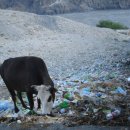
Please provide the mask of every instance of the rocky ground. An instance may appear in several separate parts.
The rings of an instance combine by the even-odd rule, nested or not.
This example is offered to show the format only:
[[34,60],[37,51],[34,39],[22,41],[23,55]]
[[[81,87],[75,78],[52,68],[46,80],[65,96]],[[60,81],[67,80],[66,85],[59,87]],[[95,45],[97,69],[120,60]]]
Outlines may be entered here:
[[93,10],[97,10],[114,9],[129,9],[130,7],[130,1],[128,0],[115,0],[117,1],[113,0],[36,0],[38,1],[32,0],[10,0],[4,0],[6,1],[0,0],[0,8],[3,9],[9,9],[22,11],[26,12],[30,12],[38,14],[57,14],[66,13],[79,12],[83,12]]
[[[129,73],[130,41],[130,31],[128,30],[124,31],[120,30],[116,31],[109,29],[103,29],[88,25],[76,20],[72,20],[65,18],[61,16],[47,16],[49,15],[39,16],[34,14],[11,11],[0,10],[0,62],[8,58],[13,57],[26,55],[29,56],[29,55],[38,56],[44,59],[47,65],[50,74],[59,90],[60,94],[60,99],[62,98],[64,90],[67,86],[67,91],[71,93],[72,89],[71,90],[68,88],[77,88],[78,90],[82,90],[81,87],[84,84],[89,84],[90,90],[89,91],[95,95],[99,90],[93,91],[94,84],[103,83],[99,86],[102,88],[104,83],[108,82],[112,84],[110,91],[116,91],[120,86],[124,91],[130,92],[126,89],[129,89],[127,82],[130,72]],[[1,80],[1,84],[0,93],[1,98],[8,99],[9,95]],[[79,121],[79,124],[84,124],[84,121],[79,118],[79,120],[73,118],[69,118],[75,121]],[[78,92],[78,97],[77,101],[82,100],[80,102],[84,101],[83,97]],[[39,118],[34,117],[27,119],[27,122],[31,120],[36,120]],[[129,116],[125,113],[125,119],[121,125],[123,125]],[[104,89],[105,92],[108,86],[110,87],[107,83]],[[94,124],[94,122],[85,122],[89,124]],[[74,100],[76,98],[75,93],[73,96]],[[84,103],[82,107],[84,114]],[[66,116],[69,111],[68,109],[65,115]],[[113,123],[113,125],[118,125],[120,124]],[[128,103],[123,106],[127,107]],[[60,109],[56,112],[60,113]],[[109,107],[110,111],[113,108]],[[112,16],[114,17],[114,11]],[[72,91],[76,93],[76,90]],[[129,94],[125,94],[126,97]],[[64,96],[62,100],[64,102]],[[87,105],[91,106],[91,103]],[[98,117],[98,121],[99,119],[102,117]],[[89,119],[81,118],[87,120]],[[118,123],[120,123],[120,118]],[[83,87],[87,87],[87,85]],[[105,98],[107,98],[108,94]],[[99,121],[99,125],[101,125]],[[94,108],[99,109],[100,108]],[[63,116],[64,114],[61,114]]]

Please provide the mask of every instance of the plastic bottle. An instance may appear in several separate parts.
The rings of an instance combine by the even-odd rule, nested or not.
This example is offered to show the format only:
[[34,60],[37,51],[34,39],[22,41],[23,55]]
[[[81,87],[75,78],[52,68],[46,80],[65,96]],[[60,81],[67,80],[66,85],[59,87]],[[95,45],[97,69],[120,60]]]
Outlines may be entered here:
[[90,88],[85,88],[81,89],[80,95],[81,97],[90,95],[91,91],[90,93]]
[[123,88],[119,87],[116,89],[116,93],[117,93],[121,94],[126,95],[127,93]]
[[118,117],[120,114],[121,113],[120,110],[117,109],[113,111],[114,112],[109,113],[106,115],[106,119],[109,120],[113,119],[114,117]]
[[130,77],[127,78],[128,84],[130,87]]
[[59,104],[59,105],[61,109],[64,108],[68,108],[69,106],[68,102],[64,101],[63,102]]

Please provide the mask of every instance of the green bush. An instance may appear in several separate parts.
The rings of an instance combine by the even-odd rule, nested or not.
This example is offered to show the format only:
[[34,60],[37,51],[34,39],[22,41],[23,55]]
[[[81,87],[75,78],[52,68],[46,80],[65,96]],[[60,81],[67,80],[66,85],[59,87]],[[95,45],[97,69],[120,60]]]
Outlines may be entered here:
[[104,28],[119,29],[128,29],[128,27],[120,23],[111,21],[109,20],[102,20],[98,22],[100,23],[95,26],[99,27]]

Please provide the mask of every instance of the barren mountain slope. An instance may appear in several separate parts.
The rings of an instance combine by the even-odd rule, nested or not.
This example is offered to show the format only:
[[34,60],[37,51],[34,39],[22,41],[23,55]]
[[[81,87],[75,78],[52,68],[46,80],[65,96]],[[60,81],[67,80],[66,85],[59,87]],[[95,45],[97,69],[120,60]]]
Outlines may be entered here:
[[129,9],[130,7],[130,0],[0,0],[0,8],[5,9],[10,9],[24,11],[31,12],[39,14],[55,14],[59,13],[74,12],[84,11],[96,9],[98,10],[101,9],[105,10],[106,9]]

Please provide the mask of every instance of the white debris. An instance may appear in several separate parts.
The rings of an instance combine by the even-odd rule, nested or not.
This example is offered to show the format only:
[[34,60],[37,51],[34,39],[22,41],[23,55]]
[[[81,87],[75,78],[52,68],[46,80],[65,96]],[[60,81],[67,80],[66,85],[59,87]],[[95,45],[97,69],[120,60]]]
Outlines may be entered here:
[[130,84],[130,77],[128,77],[127,80]]
[[22,123],[21,120],[17,120],[17,123],[21,124]]

